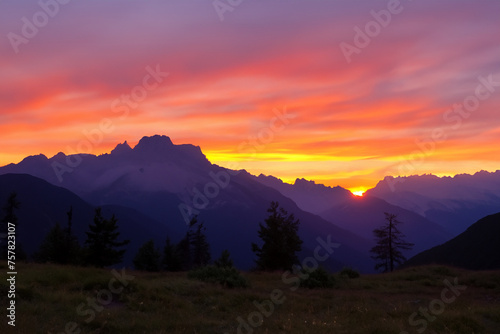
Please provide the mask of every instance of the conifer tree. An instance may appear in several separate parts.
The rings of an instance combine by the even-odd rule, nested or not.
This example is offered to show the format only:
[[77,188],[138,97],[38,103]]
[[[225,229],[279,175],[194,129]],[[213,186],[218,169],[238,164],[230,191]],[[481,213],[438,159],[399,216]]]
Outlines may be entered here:
[[182,263],[178,252],[177,245],[172,243],[169,237],[167,237],[164,249],[163,251],[162,268],[167,271],[180,271],[182,268]]
[[72,205],[67,213],[68,218],[67,225],[66,229],[64,230],[65,234],[65,249],[66,257],[63,264],[81,264],[81,248],[77,238],[73,233],[72,229],[73,209]]
[[214,265],[219,268],[232,268],[233,266],[233,262],[231,258],[230,257],[230,253],[226,248],[221,254],[220,258],[214,261]]
[[49,232],[43,241],[38,251],[34,255],[34,260],[38,262],[49,262],[61,264],[74,264],[72,265],[80,264],[81,260],[80,256],[81,251],[79,243],[76,237],[72,233],[72,225],[73,209],[71,206],[70,209],[67,213],[68,219],[67,227],[64,229],[57,223]]
[[133,261],[134,265],[137,270],[156,272],[160,270],[161,262],[161,254],[159,249],[155,247],[154,241],[152,239],[142,245],[135,257]]
[[279,202],[272,202],[268,210],[269,216],[265,221],[265,225],[259,223],[259,229],[258,234],[264,243],[260,248],[256,243],[252,243],[252,250],[256,253],[257,257],[256,263],[259,270],[289,270],[298,260],[296,253],[302,249],[302,241],[298,235],[298,230],[300,222],[296,220],[293,214],[288,214],[286,210],[279,207]]
[[405,235],[399,231],[397,225],[401,224],[401,222],[397,220],[397,216],[389,213],[385,213],[386,224],[380,228],[373,231],[376,239],[377,244],[369,251],[374,254],[373,259],[376,260],[375,269],[376,270],[382,269],[383,272],[391,272],[395,269],[395,265],[404,263],[406,260],[401,251],[404,250],[409,250],[415,245],[404,241]]
[[175,247],[175,251],[178,256],[180,264],[180,269],[184,271],[190,270],[192,266],[192,251],[190,241],[191,236],[189,230],[184,237]]
[[110,266],[121,262],[126,249],[117,249],[126,245],[130,242],[129,240],[117,241],[119,235],[117,221],[116,217],[113,215],[108,221],[102,217],[101,208],[96,208],[93,224],[89,225],[89,232],[86,232],[87,236],[85,252],[85,263],[92,266],[101,267]]
[[2,222],[6,227],[8,223],[15,224],[17,227],[18,219],[16,215],[14,212],[20,208],[20,204],[17,198],[17,194],[16,192],[12,192],[9,196],[7,200],[7,202],[3,208],[4,214],[5,214],[3,220],[2,218]]
[[[8,230],[8,223],[13,224],[16,228],[17,232],[18,218],[15,211],[20,208],[20,203],[17,198],[17,192],[12,192],[9,196],[5,205],[3,208],[4,213],[4,217],[1,221],[0,236],[0,259],[7,259],[8,249],[7,250],[8,242],[7,234]],[[17,241],[16,244],[16,260],[25,260],[27,256],[22,247],[21,243]]]
[[210,248],[205,234],[206,229],[204,228],[203,223],[199,222],[195,216],[190,223],[190,228],[195,230],[190,233],[190,241],[192,248],[192,267],[200,267],[204,266],[208,264],[211,258],[210,252]]
[[67,235],[58,222],[54,227],[52,227],[42,242],[39,249],[33,256],[34,260],[38,262],[44,263],[46,262],[62,264],[66,262],[67,258],[66,253],[66,237]]
[[165,270],[170,271],[187,271],[197,267],[201,267],[207,265],[211,259],[210,248],[205,233],[206,230],[203,224],[199,222],[196,216],[191,219],[191,220],[185,235],[179,242],[177,245],[172,244],[168,237],[166,243],[164,250],[164,255],[162,263]]

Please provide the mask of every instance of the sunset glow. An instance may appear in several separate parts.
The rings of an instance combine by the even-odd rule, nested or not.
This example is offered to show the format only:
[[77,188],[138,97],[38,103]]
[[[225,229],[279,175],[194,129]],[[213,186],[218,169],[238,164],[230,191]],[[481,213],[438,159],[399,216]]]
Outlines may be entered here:
[[367,190],[368,189],[361,189],[357,188],[355,188],[359,190],[356,190],[352,189],[349,191],[351,191],[353,195],[360,197],[362,197]]
[[147,1],[70,2],[24,43],[15,45],[7,36],[10,32],[22,36],[23,17],[31,18],[41,9],[36,1],[0,2],[0,30],[4,36],[0,49],[0,165],[20,162],[25,156],[43,153],[50,157],[62,151],[68,154],[79,152],[98,154],[106,153],[125,140],[133,147],[143,136],[157,134],[168,135],[175,144],[197,144],[212,162],[222,166],[237,166],[254,174],[274,175],[288,182],[301,177],[331,186],[341,185],[359,196],[385,176],[432,173],[445,176],[500,168],[500,33],[500,2],[496,0],[422,1],[405,2],[399,13],[392,16],[390,24],[347,61],[340,43],[354,44],[356,26],[363,27],[372,19],[371,11],[385,10],[388,1],[307,1],[283,2],[245,1],[221,20],[210,1]]

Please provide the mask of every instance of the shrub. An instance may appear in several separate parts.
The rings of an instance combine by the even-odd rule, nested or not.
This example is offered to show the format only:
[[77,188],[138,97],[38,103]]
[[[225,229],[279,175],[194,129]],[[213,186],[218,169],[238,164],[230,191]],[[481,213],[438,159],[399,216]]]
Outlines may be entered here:
[[212,265],[207,266],[193,270],[188,273],[188,277],[211,283],[217,283],[229,288],[242,287],[247,287],[249,286],[248,282],[240,273],[236,268],[232,267],[219,267]]
[[342,277],[346,277],[350,279],[359,278],[360,276],[359,272],[349,267],[346,267],[341,270],[340,275]]
[[[302,287],[306,287],[310,289],[317,288],[333,288],[335,284],[335,278],[324,269],[323,268],[319,268],[309,273],[307,279],[302,279],[300,285]],[[306,270],[302,272],[307,274]]]
[[227,249],[222,252],[221,257],[214,262],[215,266],[218,267],[222,268],[223,267],[227,267],[232,268],[233,266],[233,262],[231,258],[230,259],[230,254],[228,250]]

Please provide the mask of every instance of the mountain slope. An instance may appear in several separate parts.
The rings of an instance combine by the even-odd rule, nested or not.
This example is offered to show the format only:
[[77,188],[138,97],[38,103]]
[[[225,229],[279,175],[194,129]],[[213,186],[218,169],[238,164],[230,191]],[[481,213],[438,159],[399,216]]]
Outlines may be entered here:
[[[11,192],[16,192],[20,207],[16,212],[18,219],[18,226],[16,230],[16,238],[22,245],[24,250],[30,255],[38,249],[42,240],[52,227],[58,222],[64,228],[67,223],[66,212],[73,206],[73,231],[82,245],[86,238],[85,233],[88,229],[88,225],[93,222],[95,207],[83,200],[67,189],[55,186],[43,180],[27,174],[8,174],[0,176],[0,203],[2,208]],[[102,208],[104,217],[110,217],[113,213],[117,217],[120,235],[120,239],[127,239],[132,240],[124,257],[124,264],[131,265],[133,257],[140,246],[151,237],[158,242],[163,242],[169,232],[167,227],[155,221],[132,209],[109,205]]]
[[425,251],[408,260],[405,266],[410,266],[428,264],[434,263],[455,266],[467,269],[480,270],[500,269],[500,212],[483,218],[472,225],[464,232],[453,239],[441,245]]

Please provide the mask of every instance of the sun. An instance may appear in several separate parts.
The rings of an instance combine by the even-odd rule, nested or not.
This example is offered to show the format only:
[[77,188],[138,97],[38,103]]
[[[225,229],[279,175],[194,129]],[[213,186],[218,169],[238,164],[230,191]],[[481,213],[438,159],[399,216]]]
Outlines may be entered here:
[[357,187],[359,188],[355,188],[349,189],[353,195],[360,197],[362,197],[367,190],[366,188],[362,187]]

